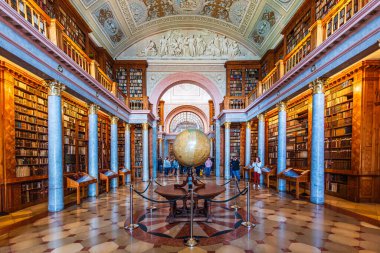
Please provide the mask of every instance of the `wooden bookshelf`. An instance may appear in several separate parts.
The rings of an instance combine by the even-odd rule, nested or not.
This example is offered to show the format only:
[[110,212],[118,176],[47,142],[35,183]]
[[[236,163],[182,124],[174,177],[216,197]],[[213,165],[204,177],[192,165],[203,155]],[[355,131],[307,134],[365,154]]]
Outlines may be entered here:
[[309,107],[309,102],[308,98],[309,92],[307,92],[306,96],[303,94],[296,98],[296,101],[289,105],[287,111],[287,117],[286,140],[287,144],[286,149],[286,163],[287,167],[297,167],[308,168],[308,127],[309,119],[308,121],[309,113],[308,111]]
[[[294,26],[294,28],[289,31],[287,31],[286,38],[286,53],[290,53],[303,38],[309,33],[309,29],[312,23],[311,13],[311,9],[309,8],[303,16],[298,19]],[[310,51],[311,50],[310,43],[309,46],[308,51]]]
[[267,127],[268,125],[267,134],[267,145],[268,153],[267,151],[268,157],[268,165],[277,165],[277,161],[278,153],[277,154],[278,146],[278,116],[277,114],[268,118],[268,122]]
[[230,158],[236,157],[240,160],[241,137],[241,131],[240,124],[231,124],[230,131]]
[[229,98],[229,109],[241,109],[245,107],[245,102],[244,97],[250,94],[258,85],[260,74],[260,61],[228,61],[225,65],[226,69],[227,81],[227,95]]
[[258,158],[258,120],[256,119],[252,121],[251,126],[251,140],[250,148],[251,146],[250,153],[251,160],[254,160],[257,156]]
[[144,103],[142,98],[146,96],[146,69],[148,65],[146,61],[138,60],[140,61],[117,61],[114,65],[114,72],[115,80],[118,84],[118,86],[123,93],[129,98],[129,107],[133,110],[140,110],[144,108]]
[[141,178],[142,176],[142,170],[143,154],[142,125],[140,124],[136,124],[131,126],[131,146],[132,144],[131,153],[131,163],[132,169],[135,174],[134,175],[135,178]]
[[88,113],[84,103],[80,102],[69,94],[65,93],[63,97],[62,105],[63,141],[64,148],[63,153],[63,169],[64,173],[68,173],[87,172],[87,118]]
[[121,121],[119,121],[118,124],[118,164],[119,168],[124,168],[125,147],[125,123]]
[[15,154],[16,158],[16,164],[15,177],[25,177],[47,175],[48,167],[47,144],[47,96],[46,89],[42,87],[29,85],[20,81],[16,81],[14,87],[15,129],[15,134],[16,150]]
[[[315,13],[316,17],[314,18],[317,20],[321,20],[336,4],[341,0],[315,0]],[[360,0],[355,0],[353,1],[357,2]]]
[[98,163],[99,169],[109,169],[110,167],[110,121],[109,116],[102,112],[99,112],[98,115]]

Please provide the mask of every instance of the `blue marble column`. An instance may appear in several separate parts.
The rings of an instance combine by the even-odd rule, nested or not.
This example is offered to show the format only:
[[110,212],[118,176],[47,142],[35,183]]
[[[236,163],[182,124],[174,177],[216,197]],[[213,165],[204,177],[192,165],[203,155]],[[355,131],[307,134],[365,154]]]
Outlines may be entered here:
[[215,173],[216,177],[220,177],[221,176],[220,165],[220,159],[221,155],[220,148],[221,137],[220,126],[220,122],[219,120],[215,120]]
[[[251,163],[251,122],[247,121],[249,122],[246,122],[246,131],[245,142],[246,140],[245,147],[245,166],[249,166]],[[244,172],[246,173],[245,178],[247,179],[249,178],[249,174],[248,172]]]
[[143,171],[142,180],[143,182],[147,182],[149,179],[149,149],[148,151],[149,146],[148,123],[144,123],[142,124],[143,130]]
[[[129,170],[131,170],[131,156],[130,143],[131,139],[130,124],[126,124],[125,129],[125,141],[124,146],[125,144],[124,151],[125,149],[124,158],[124,167]],[[127,175],[126,179],[126,183],[130,183],[131,181],[131,175]],[[131,172],[132,174],[132,171]]]
[[63,210],[64,206],[63,172],[63,166],[62,149],[63,145],[62,138],[62,122],[61,99],[61,93],[64,89],[64,85],[56,81],[47,82],[49,86],[48,101],[48,185],[48,210],[51,212],[55,212]]
[[159,153],[159,157],[163,158],[163,142],[162,138],[158,138]]
[[169,144],[167,139],[165,137],[164,142],[164,158],[162,159],[165,159],[169,154]]
[[[262,165],[265,165],[265,118],[264,114],[260,114],[256,117],[258,117],[258,156],[260,159],[262,163]],[[265,175],[261,174],[260,179],[260,184],[263,184],[264,182],[264,176]]]
[[310,201],[315,204],[324,204],[324,115],[325,97],[323,91],[323,81],[319,80],[313,83],[313,89],[312,112],[312,126],[311,155],[311,192]]
[[[98,110],[98,106],[94,104],[90,104],[89,107],[89,121],[88,148],[88,169],[89,175],[99,180],[98,177],[98,116],[97,114]],[[97,196],[98,193],[97,190],[96,184],[91,184],[88,188],[88,196],[93,197]]]
[[157,178],[157,172],[158,168],[157,163],[157,122],[155,121],[153,122],[152,133],[152,155],[153,169],[152,176],[153,178]]
[[226,122],[225,125],[225,170],[224,175],[225,179],[229,179],[231,178],[230,171],[230,127],[231,123],[230,122]]
[[[112,115],[111,120],[111,165],[111,170],[115,172],[116,173],[118,173],[118,140],[117,136],[118,132],[118,118]],[[111,182],[111,188],[117,188],[118,186],[118,178],[114,178]]]
[[[285,102],[281,102],[277,104],[278,111],[278,147],[277,174],[281,172],[286,169],[286,104]],[[286,180],[282,179],[278,179],[278,191],[283,192],[281,191],[286,191]]]

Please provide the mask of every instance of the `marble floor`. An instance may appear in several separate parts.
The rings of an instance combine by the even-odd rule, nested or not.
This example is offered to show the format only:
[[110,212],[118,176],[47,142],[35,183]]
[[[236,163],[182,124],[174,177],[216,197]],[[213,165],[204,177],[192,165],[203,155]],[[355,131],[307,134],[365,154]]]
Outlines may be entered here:
[[[92,253],[103,252],[208,252],[225,253],[256,252],[358,252],[363,253],[380,252],[380,227],[333,209],[322,206],[317,206],[303,200],[294,200],[292,196],[285,194],[279,194],[270,189],[251,189],[250,196],[251,219],[257,225],[252,229],[247,229],[240,224],[246,218],[245,208],[246,196],[240,197],[238,204],[244,207],[235,212],[228,209],[230,203],[222,203],[215,205],[215,222],[211,224],[197,222],[194,226],[195,237],[199,239],[199,245],[193,249],[183,246],[183,239],[188,236],[188,223],[170,224],[165,223],[167,208],[167,204],[155,204],[159,209],[150,213],[145,209],[151,204],[134,194],[134,221],[141,226],[131,233],[124,229],[125,224],[129,224],[130,210],[129,187],[121,187],[114,191],[85,201],[79,206],[71,206],[58,213],[52,213],[31,223],[10,230],[7,237],[0,240],[0,252],[88,252]],[[227,191],[218,199],[225,199],[233,196],[235,191],[233,187],[226,185]],[[173,183],[180,179],[168,178],[161,179],[157,180],[161,184]],[[152,194],[153,189],[148,189],[145,195],[160,199],[156,194]],[[141,191],[146,187],[146,183],[138,183],[135,188]],[[216,184],[222,184],[224,180],[216,180]],[[244,188],[244,182],[240,182],[240,189]]]

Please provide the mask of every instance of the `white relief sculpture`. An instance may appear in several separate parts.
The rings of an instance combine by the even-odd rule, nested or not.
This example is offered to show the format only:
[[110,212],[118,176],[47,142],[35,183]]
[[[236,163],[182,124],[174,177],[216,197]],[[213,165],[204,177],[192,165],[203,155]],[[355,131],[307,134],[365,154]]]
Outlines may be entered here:
[[[189,58],[219,58],[221,57],[226,58],[230,57],[234,58],[238,57],[242,57],[246,55],[246,48],[241,52],[241,46],[235,41],[228,38],[224,35],[217,34],[206,30],[190,32],[191,31],[171,30],[165,33],[166,34],[153,37],[149,39],[144,49],[137,50],[137,57],[148,57]],[[137,45],[136,49],[138,49]]]

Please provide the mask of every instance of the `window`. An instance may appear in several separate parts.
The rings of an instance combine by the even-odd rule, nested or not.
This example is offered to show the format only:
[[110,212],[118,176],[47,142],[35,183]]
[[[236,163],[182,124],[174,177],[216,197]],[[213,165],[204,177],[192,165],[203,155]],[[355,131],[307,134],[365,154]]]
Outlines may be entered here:
[[201,118],[196,114],[192,112],[182,112],[178,114],[172,119],[172,120],[170,124],[170,132],[175,133],[179,133],[187,129],[197,129],[203,131],[204,131],[203,122]]

